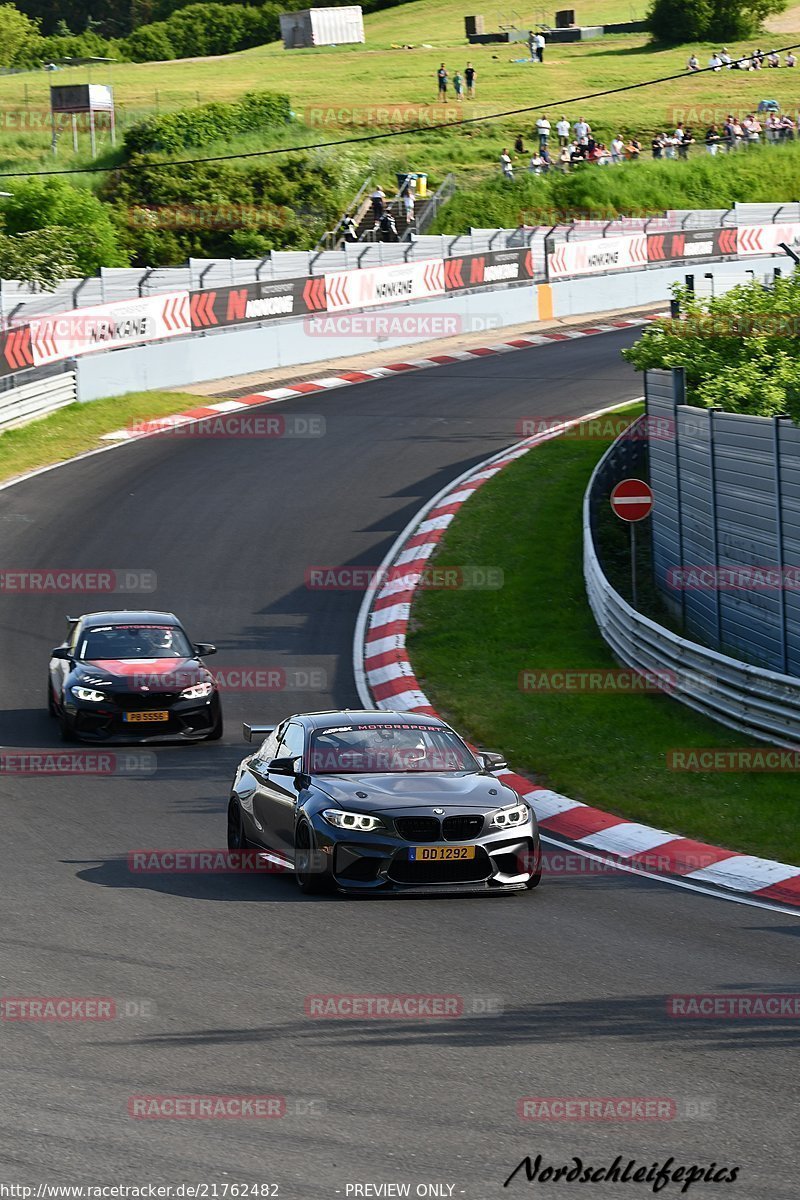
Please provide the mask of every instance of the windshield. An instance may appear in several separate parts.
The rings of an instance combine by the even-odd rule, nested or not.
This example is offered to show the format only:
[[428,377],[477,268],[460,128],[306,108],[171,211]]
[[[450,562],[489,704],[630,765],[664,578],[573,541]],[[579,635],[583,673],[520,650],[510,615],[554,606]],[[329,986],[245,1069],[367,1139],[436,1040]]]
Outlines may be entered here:
[[76,653],[76,657],[84,661],[174,659],[185,659],[193,657],[193,650],[186,636],[179,627],[164,625],[132,625],[125,624],[93,627],[84,631],[79,641]]
[[428,724],[379,724],[340,726],[317,730],[312,734],[310,746],[310,772],[317,774],[412,772],[473,772],[480,769],[479,764],[461,741],[449,730]]

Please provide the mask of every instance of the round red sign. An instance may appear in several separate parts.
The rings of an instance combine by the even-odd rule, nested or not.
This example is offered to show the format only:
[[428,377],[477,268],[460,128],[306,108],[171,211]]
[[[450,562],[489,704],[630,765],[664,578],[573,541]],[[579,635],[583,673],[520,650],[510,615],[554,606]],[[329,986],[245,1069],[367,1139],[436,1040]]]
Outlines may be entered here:
[[637,479],[629,479],[619,482],[614,488],[610,497],[610,502],[613,510],[618,517],[627,522],[637,522],[647,517],[652,510],[654,499],[653,492],[647,483]]

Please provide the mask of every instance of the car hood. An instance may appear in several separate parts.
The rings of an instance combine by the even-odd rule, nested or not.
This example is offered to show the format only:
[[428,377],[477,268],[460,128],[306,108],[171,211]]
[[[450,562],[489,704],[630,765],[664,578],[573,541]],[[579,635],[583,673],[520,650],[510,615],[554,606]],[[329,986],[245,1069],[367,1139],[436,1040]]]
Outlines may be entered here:
[[341,806],[357,812],[405,811],[412,812],[417,809],[428,810],[435,805],[451,811],[469,809],[485,811],[513,803],[517,794],[496,777],[480,774],[442,774],[410,773],[405,774],[327,775],[314,777],[315,786]]
[[77,665],[71,676],[71,682],[85,686],[103,686],[118,690],[146,690],[152,692],[174,692],[197,683],[213,680],[211,673],[198,658],[183,659],[166,658],[138,659],[132,659],[83,661]]

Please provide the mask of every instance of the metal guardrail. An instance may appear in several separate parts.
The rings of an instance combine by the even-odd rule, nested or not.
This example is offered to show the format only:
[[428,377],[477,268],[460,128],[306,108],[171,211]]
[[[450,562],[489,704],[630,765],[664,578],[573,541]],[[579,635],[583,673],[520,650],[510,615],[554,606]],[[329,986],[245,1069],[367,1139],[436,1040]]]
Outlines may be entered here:
[[28,382],[0,391],[0,429],[8,429],[48,414],[77,400],[76,372],[70,369],[44,378],[35,377]]
[[583,539],[584,577],[589,603],[602,636],[620,662],[637,671],[665,674],[669,681],[669,693],[685,705],[729,727],[763,741],[794,749],[800,744],[800,678],[753,666],[678,636],[632,608],[613,587],[604,573],[595,545],[591,503],[599,479],[607,478],[621,442],[631,442],[624,434],[609,449],[595,468],[583,499]]

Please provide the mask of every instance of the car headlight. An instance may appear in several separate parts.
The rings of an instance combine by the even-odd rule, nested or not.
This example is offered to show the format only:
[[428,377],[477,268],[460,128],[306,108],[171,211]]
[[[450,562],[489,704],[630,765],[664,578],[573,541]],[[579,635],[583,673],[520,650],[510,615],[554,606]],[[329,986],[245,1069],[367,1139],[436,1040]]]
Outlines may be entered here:
[[212,682],[204,682],[189,686],[183,689],[180,694],[182,699],[198,699],[207,697],[214,691]]
[[492,815],[491,826],[504,828],[523,824],[529,819],[530,811],[527,804],[522,803],[515,806],[499,810]]
[[324,810],[322,815],[327,822],[337,828],[355,830],[366,832],[384,828],[383,822],[378,817],[335,809]]
[[73,694],[77,699],[88,702],[101,702],[107,699],[105,694],[97,690],[80,686],[73,686],[71,690]]

